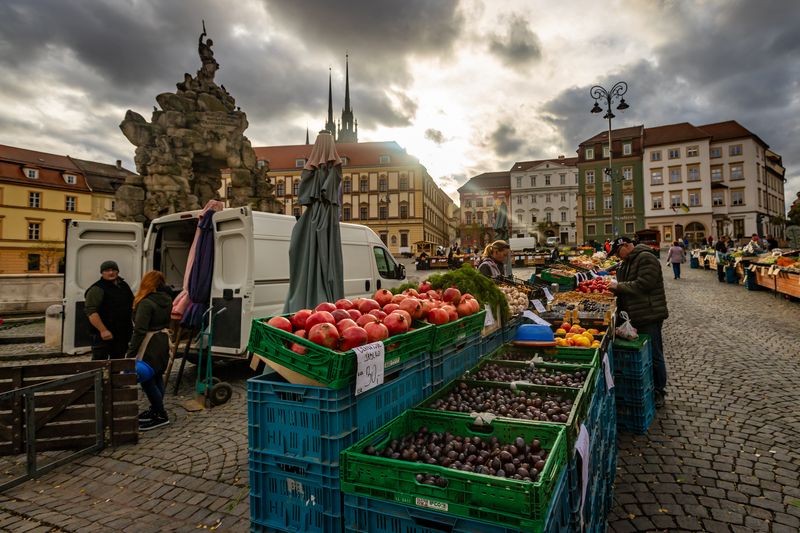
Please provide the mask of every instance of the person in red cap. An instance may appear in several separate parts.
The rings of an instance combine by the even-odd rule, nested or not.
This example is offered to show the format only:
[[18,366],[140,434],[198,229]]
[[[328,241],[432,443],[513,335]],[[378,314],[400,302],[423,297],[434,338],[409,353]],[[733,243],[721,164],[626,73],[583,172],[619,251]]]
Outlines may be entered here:
[[667,372],[663,350],[662,329],[663,321],[669,317],[660,262],[647,245],[643,244],[635,245],[628,237],[621,237],[613,241],[610,255],[615,255],[623,261],[617,271],[617,278],[610,283],[609,288],[617,297],[617,307],[619,311],[625,311],[639,334],[647,334],[651,339],[656,406],[660,408],[664,405],[667,380]]

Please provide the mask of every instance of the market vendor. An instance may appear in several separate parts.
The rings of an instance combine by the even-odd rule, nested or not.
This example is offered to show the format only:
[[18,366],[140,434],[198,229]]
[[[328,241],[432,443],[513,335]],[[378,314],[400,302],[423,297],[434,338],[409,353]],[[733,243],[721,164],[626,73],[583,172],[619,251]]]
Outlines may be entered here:
[[664,405],[667,373],[663,350],[662,331],[663,321],[668,318],[668,312],[661,266],[657,257],[650,251],[650,247],[644,244],[635,245],[628,237],[621,237],[613,241],[610,255],[617,255],[623,261],[617,270],[617,279],[612,281],[607,288],[617,296],[617,307],[619,311],[625,311],[639,334],[647,334],[651,339],[656,406],[660,408]]
[[510,246],[505,240],[496,240],[487,246],[484,251],[481,259],[478,265],[478,270],[483,274],[494,279],[500,277],[504,276],[505,270],[505,262],[510,252]]

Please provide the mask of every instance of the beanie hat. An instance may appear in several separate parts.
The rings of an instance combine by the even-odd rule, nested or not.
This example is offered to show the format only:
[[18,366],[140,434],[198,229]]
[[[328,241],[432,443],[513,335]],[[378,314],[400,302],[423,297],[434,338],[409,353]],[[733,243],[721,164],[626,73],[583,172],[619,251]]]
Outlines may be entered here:
[[119,268],[117,263],[115,261],[111,260],[107,260],[102,263],[100,267],[100,271],[101,273],[106,270],[112,269],[117,271],[118,272],[119,272]]

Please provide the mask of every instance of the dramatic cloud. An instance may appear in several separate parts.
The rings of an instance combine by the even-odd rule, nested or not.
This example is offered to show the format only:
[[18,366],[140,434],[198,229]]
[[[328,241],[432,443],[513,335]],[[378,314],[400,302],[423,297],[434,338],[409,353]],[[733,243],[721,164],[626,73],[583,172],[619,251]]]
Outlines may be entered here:
[[440,130],[433,128],[429,128],[425,130],[425,138],[430,140],[437,144],[442,144],[445,140],[444,134]]
[[508,66],[513,67],[524,66],[529,63],[540,58],[542,54],[539,38],[530,28],[527,20],[514,14],[508,22],[509,26],[506,35],[493,34],[489,36],[489,50],[496,55]]
[[517,136],[517,131],[512,125],[506,124],[499,124],[490,136],[490,145],[498,156],[507,157],[516,154],[523,145],[523,140]]

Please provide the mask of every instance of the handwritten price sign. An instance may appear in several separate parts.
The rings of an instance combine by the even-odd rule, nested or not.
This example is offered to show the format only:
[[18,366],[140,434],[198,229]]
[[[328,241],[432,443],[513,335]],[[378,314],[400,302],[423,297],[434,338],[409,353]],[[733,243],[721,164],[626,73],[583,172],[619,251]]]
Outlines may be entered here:
[[383,342],[379,341],[377,342],[354,348],[353,350],[357,357],[357,369],[355,394],[358,395],[384,383],[385,357],[385,350]]

